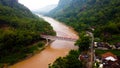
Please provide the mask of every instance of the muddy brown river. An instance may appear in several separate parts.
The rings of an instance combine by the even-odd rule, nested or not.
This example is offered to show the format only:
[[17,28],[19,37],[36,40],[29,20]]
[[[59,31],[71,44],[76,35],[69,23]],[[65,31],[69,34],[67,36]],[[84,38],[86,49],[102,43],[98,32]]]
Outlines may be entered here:
[[[62,40],[55,40],[54,42],[49,45],[41,52],[28,59],[22,61],[17,63],[10,67],[11,68],[48,68],[48,64],[53,63],[58,57],[62,57],[66,56],[69,52],[69,51],[73,49],[77,49],[79,47],[74,46],[74,44],[75,42],[68,41]],[[54,20],[53,18],[47,17],[46,17],[39,15],[41,17],[46,21],[51,24],[52,28],[53,26],[54,31],[56,31],[57,36],[66,37],[73,38],[77,38],[78,40],[78,37],[75,31],[67,26],[58,21]]]

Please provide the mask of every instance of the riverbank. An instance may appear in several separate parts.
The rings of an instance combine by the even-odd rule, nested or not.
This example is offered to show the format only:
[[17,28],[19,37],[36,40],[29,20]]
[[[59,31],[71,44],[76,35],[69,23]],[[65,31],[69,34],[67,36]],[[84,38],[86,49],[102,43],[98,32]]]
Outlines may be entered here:
[[[63,57],[67,55],[68,55],[68,54],[70,50],[75,50],[79,48],[73,44],[75,43],[75,42],[60,40],[56,40],[53,42],[44,49],[44,50],[28,59],[18,63],[10,67],[11,68],[48,68],[49,64],[54,62],[58,57]],[[53,28],[56,33],[57,36],[66,37],[74,38],[78,38],[78,37],[75,33],[75,31],[71,29],[65,25],[64,25],[57,21],[51,18],[47,17],[42,17],[45,21],[49,22],[49,23]]]
[[[25,52],[19,55],[19,53],[16,57],[16,58],[12,58],[15,59],[15,62],[9,63],[0,63],[0,68],[8,68],[9,66],[14,64],[15,63],[20,62],[26,60],[30,58],[36,54],[40,53],[41,51],[45,49],[46,46],[44,45],[46,44],[45,41],[40,41],[36,42],[32,44],[27,47],[27,50],[30,50],[26,52],[28,53]],[[25,55],[26,56],[22,57],[21,56]],[[22,58],[19,58],[20,56]],[[10,58],[9,58],[10,60],[12,59]],[[16,59],[17,57],[19,59]]]

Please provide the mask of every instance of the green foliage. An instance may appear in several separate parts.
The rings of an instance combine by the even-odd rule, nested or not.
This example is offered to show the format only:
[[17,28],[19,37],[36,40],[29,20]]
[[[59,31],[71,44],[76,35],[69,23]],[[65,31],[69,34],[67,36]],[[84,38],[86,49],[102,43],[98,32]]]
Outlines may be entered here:
[[[49,25],[51,24],[49,24],[30,12],[30,10],[25,7],[17,2],[17,0],[0,0],[0,63],[7,63],[9,64],[14,63],[26,57],[30,54],[34,53],[35,50],[40,50],[38,49],[43,47],[45,43],[43,43],[44,39],[43,40],[40,36],[40,34],[46,34],[55,35],[55,32],[54,32],[52,27]],[[38,42],[39,40],[39,43],[35,45],[33,45],[33,44]]]
[[[38,34],[31,32],[18,30],[16,31],[11,30],[8,30],[4,31],[0,31],[1,35],[0,33],[0,55],[1,53],[0,60],[1,58],[0,63],[4,63],[2,62],[6,63],[10,63],[8,62],[12,63],[17,61],[21,59],[26,57],[28,53],[32,53],[36,50],[38,50],[38,47],[43,47],[44,43],[43,42],[39,42],[38,44],[31,46],[31,44],[33,44],[35,42],[40,41],[38,40],[42,41],[42,40],[39,35],[40,34]],[[17,59],[14,59],[15,58]]]
[[96,28],[95,32],[94,30],[95,37],[100,37],[102,41],[104,41],[108,42],[112,44],[114,44],[118,42],[120,42],[120,37],[119,39],[120,35],[120,28],[119,30],[120,24],[119,26],[120,23],[107,23],[109,24],[99,27],[101,28]]
[[[104,41],[112,43],[120,42],[118,38],[117,37],[118,36],[119,38],[120,32],[120,0],[73,0],[67,1],[66,3],[65,5],[62,1],[62,0],[61,1],[58,6],[58,7],[53,10],[49,13],[49,15],[67,24],[68,25],[72,26],[77,32],[81,33],[81,31],[87,29],[85,28],[94,27],[95,29],[95,37],[100,37],[101,41]],[[61,7],[60,5],[64,5],[64,7],[63,8],[59,8]],[[116,39],[115,37],[114,37],[115,39],[109,37],[113,36],[111,37],[116,36]],[[67,2],[71,2],[69,3],[68,4]],[[115,40],[117,41],[114,41]],[[112,42],[113,41],[115,42]]]
[[38,45],[38,47],[43,47],[44,43],[45,42],[40,42],[36,45]]
[[[22,11],[19,9],[14,9],[7,6],[0,6],[0,12],[1,10],[0,14],[1,12],[0,17],[0,22],[1,26],[2,24],[11,26],[12,27],[16,29],[16,28],[22,30],[20,29],[25,30],[36,31],[41,33],[50,34],[54,35],[52,28],[50,26],[50,24],[49,24],[41,19],[40,19],[36,16],[35,16],[31,13],[29,12],[31,11],[26,11],[22,10]],[[29,13],[26,13],[27,12]]]
[[[97,39],[97,41],[110,42],[108,43],[114,44],[118,42],[120,42],[120,0],[60,0],[60,1],[57,7],[48,14],[48,15],[57,19],[63,22],[68,25],[73,27],[77,32],[81,33],[82,29],[83,31],[90,27],[96,28],[95,29],[94,34]],[[80,35],[80,39],[77,41],[76,45],[80,46],[79,47],[79,50],[82,51],[88,50],[89,45],[90,41],[89,37],[85,36],[85,34],[81,34],[83,35]],[[62,66],[65,66],[67,61],[67,60],[63,58],[59,58],[53,65],[52,68],[64,68],[66,68]],[[119,55],[120,54],[119,51],[113,50],[109,50],[112,52],[117,55]],[[103,53],[108,51],[99,51]],[[100,54],[98,51],[97,54]],[[61,67],[60,66],[61,64]]]
[[74,50],[70,51],[69,55],[67,55],[67,56],[62,58],[60,57],[53,63],[54,64],[48,67],[50,68],[82,68],[83,67],[81,62],[78,60],[79,52],[77,51],[72,51]]
[[[80,32],[79,28],[80,29],[82,30],[82,28],[86,27],[84,26],[81,27],[80,25],[83,24],[85,24],[89,26],[90,25],[94,26],[103,25],[109,22],[110,21],[115,21],[116,23],[120,22],[119,18],[120,16],[120,8],[119,10],[120,6],[119,8],[120,1],[118,0],[104,0],[106,1],[102,0],[100,1],[98,0],[72,0],[71,3],[68,3],[64,6],[66,7],[64,7],[58,10],[52,10],[57,12],[55,13],[57,14],[53,13],[55,14],[51,14],[51,16],[56,18],[59,19],[59,20],[64,22],[69,25],[74,27],[76,30]],[[59,10],[60,10],[62,11],[60,12]],[[77,24],[78,26],[75,25]],[[58,7],[59,8],[59,4]]]
[[80,39],[78,40],[77,41],[75,45],[79,46],[79,50],[82,51],[87,51],[89,49],[91,41],[90,42],[90,38],[91,37],[87,36],[86,35],[84,32],[80,34]]

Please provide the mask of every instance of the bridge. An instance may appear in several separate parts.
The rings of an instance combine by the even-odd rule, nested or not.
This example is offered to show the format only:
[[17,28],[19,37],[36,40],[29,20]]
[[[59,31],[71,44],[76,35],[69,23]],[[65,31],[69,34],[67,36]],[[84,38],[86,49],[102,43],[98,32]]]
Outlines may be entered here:
[[72,38],[64,37],[57,36],[45,35],[39,35],[43,38],[53,40],[62,40],[69,41],[73,41],[74,42],[78,40],[76,38]]

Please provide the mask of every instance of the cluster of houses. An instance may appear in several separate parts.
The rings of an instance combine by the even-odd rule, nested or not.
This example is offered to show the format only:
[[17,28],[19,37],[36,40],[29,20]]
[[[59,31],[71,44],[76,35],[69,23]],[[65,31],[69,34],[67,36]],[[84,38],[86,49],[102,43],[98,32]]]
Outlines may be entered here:
[[[110,52],[108,52],[103,54],[102,54],[100,58],[96,56],[95,63],[96,61],[95,65],[98,67],[96,68],[120,68],[120,56],[117,56]],[[99,66],[97,66],[97,65],[98,65]]]
[[[120,56],[117,56],[110,52],[106,52],[106,53],[99,55],[95,55],[94,59],[95,65],[94,64],[95,68],[120,68]],[[107,50],[112,49],[116,49],[120,50],[120,43],[116,43],[115,45],[109,45],[108,43],[100,42],[94,42],[94,45],[95,49]],[[91,55],[86,54],[82,54],[79,56],[79,60],[85,60],[89,59],[89,56]],[[88,62],[89,62],[89,61],[88,60]]]
[[111,49],[116,49],[120,50],[120,42],[115,44],[116,45],[110,45],[109,43],[101,42],[94,42],[94,47],[98,49],[106,50]]
[[[94,60],[94,68],[120,68],[120,56],[117,56],[110,52],[107,52],[99,56],[96,56]],[[89,59],[89,56],[84,54],[83,54],[81,55],[80,55],[78,59],[81,61],[85,60],[85,61]],[[90,62],[89,60],[88,62]],[[88,66],[88,68],[89,68],[89,67]]]

